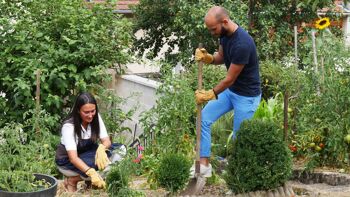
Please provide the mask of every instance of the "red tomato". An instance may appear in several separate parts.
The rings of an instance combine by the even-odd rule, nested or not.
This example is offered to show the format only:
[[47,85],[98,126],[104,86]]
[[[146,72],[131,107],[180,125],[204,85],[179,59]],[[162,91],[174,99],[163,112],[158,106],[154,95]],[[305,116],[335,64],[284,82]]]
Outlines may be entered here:
[[296,152],[297,151],[297,147],[294,145],[289,145],[289,149],[293,152]]

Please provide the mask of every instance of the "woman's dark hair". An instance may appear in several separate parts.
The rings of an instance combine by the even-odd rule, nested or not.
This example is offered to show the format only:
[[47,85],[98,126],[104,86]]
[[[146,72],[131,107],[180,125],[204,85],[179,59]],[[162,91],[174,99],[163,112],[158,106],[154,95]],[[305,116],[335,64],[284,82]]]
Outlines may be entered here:
[[91,141],[96,142],[100,134],[100,129],[98,117],[98,108],[96,100],[90,93],[84,92],[78,95],[70,112],[67,117],[63,123],[72,123],[74,126],[74,132],[80,141],[81,137],[81,129],[82,120],[79,112],[80,112],[81,107],[86,104],[95,104],[96,110],[95,116],[93,118],[92,122],[90,123],[91,129]]

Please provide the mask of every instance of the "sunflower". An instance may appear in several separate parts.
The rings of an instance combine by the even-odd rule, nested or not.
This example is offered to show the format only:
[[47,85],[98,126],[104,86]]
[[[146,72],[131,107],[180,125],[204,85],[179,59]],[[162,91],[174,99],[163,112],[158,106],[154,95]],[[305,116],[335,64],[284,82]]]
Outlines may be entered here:
[[330,25],[330,21],[328,17],[323,17],[325,18],[322,18],[316,21],[315,26],[317,29],[322,30],[326,28]]

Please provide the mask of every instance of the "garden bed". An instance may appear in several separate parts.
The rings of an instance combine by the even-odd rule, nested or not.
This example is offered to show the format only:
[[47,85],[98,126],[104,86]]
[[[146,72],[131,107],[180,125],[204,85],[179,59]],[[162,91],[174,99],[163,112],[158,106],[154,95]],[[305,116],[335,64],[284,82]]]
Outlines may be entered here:
[[[296,197],[312,196],[325,197],[331,197],[335,196],[340,197],[349,197],[350,188],[348,185],[344,186],[333,186],[326,184],[305,184],[298,181],[289,181],[286,183],[292,187]],[[57,197],[76,197],[80,196],[85,197],[97,196],[106,197],[108,196],[106,192],[101,190],[85,190],[83,182],[78,185],[78,193],[69,193],[64,191],[63,182],[64,181],[60,181],[58,188]],[[143,192],[147,197],[160,196],[167,196],[169,193],[162,189],[154,190],[149,189],[146,182],[146,178],[142,177],[134,177],[133,185],[131,187],[138,190]],[[206,185],[203,190],[198,196],[234,196],[229,190],[224,182],[223,182],[212,185]]]

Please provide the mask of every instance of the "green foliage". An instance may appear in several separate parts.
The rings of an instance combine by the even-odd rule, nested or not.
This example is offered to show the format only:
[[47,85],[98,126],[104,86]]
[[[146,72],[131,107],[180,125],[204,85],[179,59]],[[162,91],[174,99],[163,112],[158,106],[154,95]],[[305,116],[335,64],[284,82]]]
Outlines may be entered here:
[[[165,53],[165,58],[169,61],[176,62],[180,60],[187,64],[192,59],[191,57],[199,43],[203,43],[205,47],[211,53],[218,48],[217,43],[217,39],[213,38],[207,30],[204,24],[204,17],[208,9],[212,6],[219,3],[228,9],[237,21],[244,18],[244,12],[246,11],[246,7],[240,5],[241,1],[220,1],[214,0],[206,1],[202,0],[198,1],[179,0],[175,1],[160,0],[156,1],[148,0],[141,0],[139,5],[135,7],[135,31],[142,29],[146,34],[143,38],[134,41],[134,47],[142,53],[146,50],[150,48],[152,49],[148,56],[152,58],[157,56],[164,44],[166,43],[170,46]],[[181,53],[171,54],[171,53],[175,48],[177,45]],[[238,15],[237,12],[243,13]]]
[[50,183],[49,183],[44,180],[37,180],[33,174],[32,172],[20,171],[10,171],[12,172],[4,171],[0,170],[0,178],[1,176],[0,183],[0,190],[11,192],[30,192],[39,191],[47,188],[51,186]]
[[141,120],[142,124],[145,129],[146,134],[152,130],[157,137],[158,145],[163,148],[161,151],[171,150],[177,152],[188,153],[191,147],[183,149],[181,144],[182,140],[178,140],[179,136],[192,135],[194,132],[194,122],[195,106],[193,89],[189,86],[187,82],[180,77],[177,78],[173,77],[169,77],[165,79],[163,84],[157,89],[157,93],[160,97],[157,102],[156,106],[143,114]]
[[110,196],[123,197],[144,197],[146,196],[143,192],[135,190],[128,188],[121,188],[118,193],[117,195],[112,195]]
[[[251,0],[249,3],[249,11],[248,15],[249,21],[249,30],[256,42],[260,57],[262,60],[277,59],[281,59],[293,49],[294,26],[303,23],[312,23],[317,16],[317,9],[327,7],[331,7],[333,3],[333,0],[322,0],[312,1],[308,0],[300,1],[288,0],[274,1],[272,4],[270,1],[260,0]],[[302,37],[303,33],[298,36]]]
[[[134,31],[143,29],[146,35],[139,40],[135,40],[134,45],[136,49],[142,53],[148,49],[152,49],[148,55],[153,58],[158,54],[165,43],[169,45],[168,49],[165,53],[165,58],[170,61],[176,62],[181,61],[185,63],[190,61],[195,49],[199,43],[203,43],[210,53],[214,52],[218,47],[217,40],[210,35],[204,24],[204,17],[208,9],[214,5],[219,5],[225,7],[230,13],[231,19],[249,31],[252,36],[255,40],[261,60],[272,59],[282,59],[289,52],[293,49],[293,32],[294,25],[311,22],[317,17],[317,8],[329,7],[333,4],[333,0],[320,0],[314,1],[306,0],[297,2],[293,0],[269,1],[262,0],[238,1],[231,0],[227,1],[215,0],[206,1],[202,0],[198,1],[188,1],[182,0],[172,1],[160,0],[156,1],[148,0],[142,0],[139,5],[135,7],[135,22]],[[174,54],[170,53],[178,46],[180,53]]]
[[267,100],[268,101],[262,100],[260,103],[255,113],[254,114],[253,118],[257,119],[261,119],[270,120],[274,121],[274,123],[282,123],[283,113],[283,95],[280,93],[279,93],[274,96],[274,97]]
[[[54,160],[55,149],[59,141],[58,137],[51,134],[51,129],[55,128],[57,121],[57,117],[50,115],[44,111],[42,111],[36,116],[31,116],[31,110],[23,116],[30,116],[24,124],[16,123],[7,123],[4,127],[0,129],[0,156],[2,159],[0,163],[0,172],[2,173],[1,177],[9,177],[6,179],[1,179],[0,188],[10,191],[18,192],[23,191],[33,191],[46,185],[41,181],[35,181],[31,178],[33,173],[37,173],[57,175],[58,173]],[[28,177],[24,175],[28,173]]]
[[291,155],[286,143],[283,140],[282,132],[273,121],[265,119],[244,120],[237,134],[237,138],[233,145],[231,156],[228,161],[227,172],[225,175],[225,179],[228,186],[234,193],[242,193],[259,190],[267,190],[275,188],[286,182],[291,175],[292,165]]
[[[306,90],[308,84],[312,82],[308,78],[304,71],[298,68],[295,61],[293,57],[289,56],[285,56],[281,61],[277,60],[266,60],[260,62],[260,68],[262,87],[262,91],[263,91],[262,95],[265,100],[267,100],[277,94],[281,92],[285,93],[286,90],[292,98],[296,97],[301,94],[302,91]],[[295,101],[291,99],[292,104],[297,104],[297,102],[292,102]]]
[[124,197],[124,196],[137,197],[145,196],[142,192],[134,190],[129,187],[129,181],[131,180],[131,176],[134,175],[138,175],[137,173],[139,166],[140,165],[133,162],[132,163],[132,158],[135,156],[131,153],[135,153],[135,151],[131,149],[129,149],[127,154],[125,158],[121,161],[112,165],[110,170],[107,174],[106,180],[107,188],[107,192],[109,196]]
[[123,169],[124,166],[122,165],[113,165],[106,178],[107,190],[107,194],[108,192],[109,196],[120,196],[119,193],[122,189],[128,188],[128,184],[129,178],[128,170]]
[[[157,90],[157,95],[160,97],[157,101],[157,105],[150,110],[142,114],[141,122],[145,131],[145,135],[149,136],[151,131],[156,135],[157,143],[155,146],[160,146],[157,153],[176,152],[187,154],[190,158],[192,155],[193,143],[191,139],[195,134],[195,127],[196,105],[194,99],[194,92],[197,88],[197,70],[195,66],[192,66],[190,70],[183,74],[179,75],[168,75],[163,79],[163,83]],[[225,73],[222,69],[218,69],[211,66],[205,66],[203,69],[204,76],[203,83],[205,88],[212,88]],[[210,76],[216,76],[211,78]]]
[[[141,173],[147,177],[147,182],[150,186],[151,189],[157,189],[158,185],[158,182],[156,172],[159,167],[160,163],[160,159],[156,155],[152,153],[148,153],[148,151],[146,150],[143,155],[142,161],[141,164],[141,168],[142,172]],[[152,148],[151,146],[150,148]]]
[[40,130],[36,130],[32,125],[36,118],[32,118],[23,124],[15,123],[9,123],[4,127],[0,129],[0,157],[4,159],[0,164],[0,170],[15,171],[23,171],[47,174],[52,174],[54,175],[58,173],[56,167],[54,160],[55,149],[59,141],[58,137],[50,133],[52,132],[46,129],[50,127],[45,127],[41,124],[44,120],[47,121],[51,118],[46,113],[42,112],[38,121]]
[[1,15],[0,20],[1,25],[0,32],[0,71],[0,91],[4,93],[7,100],[4,107],[6,115],[6,122],[15,121],[22,121],[22,114],[29,109],[33,109],[35,104],[34,98],[35,88],[35,73],[39,68],[41,72],[41,104],[49,113],[63,115],[62,108],[71,106],[72,98],[75,92],[88,89],[91,85],[100,83],[106,78],[105,68],[111,67],[116,63],[125,63],[129,57],[127,51],[131,36],[131,23],[112,13],[111,7],[100,4],[88,9],[83,1],[77,0],[67,0],[49,1],[41,0],[35,1],[7,0],[0,3]]
[[[195,48],[199,42],[212,43],[211,47],[212,49],[215,42],[211,40],[208,32],[204,30],[203,19],[206,9],[210,7],[210,3],[204,3],[204,1],[196,2],[198,1],[189,1],[179,0],[175,1],[161,0],[156,1],[148,0],[142,0],[135,8],[135,25],[134,30],[136,31],[141,29],[145,31],[146,35],[142,38],[134,41],[134,47],[142,53],[147,49],[152,48],[151,52],[147,55],[152,58],[156,56],[166,42],[170,45],[169,49],[164,53],[168,60],[174,57],[170,54],[174,49],[177,44],[181,53],[179,56],[188,57],[193,53]],[[188,62],[189,58],[185,61]],[[192,39],[194,38],[200,38],[198,39]],[[175,35],[176,39],[173,38]]]
[[157,171],[157,178],[160,185],[161,186],[172,192],[175,192],[181,189],[183,189],[189,178],[191,163],[184,155],[180,154],[166,154],[161,160],[160,165]]
[[229,145],[232,138],[233,126],[233,114],[234,113],[230,112],[221,117],[213,124],[211,129],[212,137],[212,154],[217,156],[224,157],[228,156]]
[[[298,100],[304,104],[298,110],[300,115],[297,118],[297,123],[298,135],[308,139],[313,138],[309,135],[318,134],[323,140],[325,146],[322,150],[317,152],[307,149],[307,147],[302,147],[310,158],[316,159],[319,165],[330,165],[341,166],[345,164],[350,165],[348,148],[343,139],[349,132],[350,125],[347,120],[350,118],[350,113],[349,106],[350,102],[349,97],[350,92],[349,87],[349,75],[350,71],[349,64],[350,57],[349,53],[349,49],[345,48],[343,40],[337,38],[327,30],[319,31],[316,39],[318,66],[310,65],[304,69],[312,83],[308,84],[307,89],[303,91]],[[306,142],[311,144],[311,141]],[[312,59],[312,57],[307,58]]]

